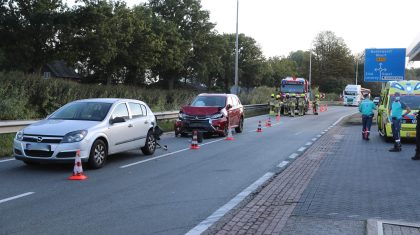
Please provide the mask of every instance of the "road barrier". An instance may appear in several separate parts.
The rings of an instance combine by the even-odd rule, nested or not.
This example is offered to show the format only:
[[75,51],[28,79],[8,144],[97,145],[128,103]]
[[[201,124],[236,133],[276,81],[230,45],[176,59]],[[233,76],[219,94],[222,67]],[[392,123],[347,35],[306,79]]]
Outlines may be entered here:
[[[38,121],[40,120],[15,120],[11,121],[0,121],[0,134],[13,133],[14,133],[29,125]],[[166,112],[156,112],[155,115],[158,120],[173,120],[179,117],[178,116],[179,111],[168,111]],[[246,113],[253,112],[257,112],[268,111],[269,107],[268,104],[256,104],[254,105],[244,105],[244,109]]]

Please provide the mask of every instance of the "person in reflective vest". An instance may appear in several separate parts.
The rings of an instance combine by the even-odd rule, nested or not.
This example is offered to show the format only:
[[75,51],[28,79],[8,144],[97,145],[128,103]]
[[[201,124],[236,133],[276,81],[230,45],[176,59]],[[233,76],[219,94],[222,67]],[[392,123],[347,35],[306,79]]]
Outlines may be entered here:
[[[410,109],[405,103],[401,102],[400,97],[400,93],[396,92],[393,97],[394,99],[389,108],[388,118],[391,123],[393,136],[395,142],[394,143],[394,147],[389,150],[391,152],[399,152],[402,150],[401,145],[400,133],[401,127],[401,121],[402,117],[410,113]],[[405,113],[403,114],[402,115],[404,109]]]

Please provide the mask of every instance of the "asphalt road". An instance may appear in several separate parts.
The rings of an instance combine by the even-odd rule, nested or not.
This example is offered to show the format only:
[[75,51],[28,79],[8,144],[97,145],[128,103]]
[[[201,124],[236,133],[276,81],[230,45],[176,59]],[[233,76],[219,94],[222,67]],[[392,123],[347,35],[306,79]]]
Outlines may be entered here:
[[105,167],[99,170],[86,170],[89,180],[76,182],[67,180],[72,171],[72,165],[52,165],[28,166],[17,160],[0,161],[0,234],[180,234],[184,234],[201,222],[266,173],[274,170],[279,163],[286,159],[343,116],[356,112],[357,108],[343,107],[329,107],[328,111],[316,116],[310,115],[292,118],[283,116],[279,122],[273,121],[273,127],[264,129],[262,133],[256,133],[258,120],[264,120],[263,116],[246,119],[244,133],[234,135],[235,141],[226,141],[221,138],[205,139],[200,150],[189,150],[190,138],[176,138],[171,135],[165,135],[160,143],[168,145],[169,151],[157,150],[154,156],[144,156],[139,150],[110,157]]

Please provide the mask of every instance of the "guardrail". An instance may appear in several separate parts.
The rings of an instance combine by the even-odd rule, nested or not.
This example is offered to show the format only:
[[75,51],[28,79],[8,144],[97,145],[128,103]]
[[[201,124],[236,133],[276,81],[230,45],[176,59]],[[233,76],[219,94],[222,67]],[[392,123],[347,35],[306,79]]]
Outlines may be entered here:
[[[1,121],[0,124],[0,134],[13,133],[14,133],[25,127],[38,121],[40,120],[25,120],[19,121],[15,120],[13,121]],[[165,112],[156,112],[155,115],[158,120],[172,120],[177,118],[178,116],[179,111],[169,111]],[[245,112],[246,111],[251,111],[268,110],[268,105],[266,104],[257,104],[253,105],[244,105]]]

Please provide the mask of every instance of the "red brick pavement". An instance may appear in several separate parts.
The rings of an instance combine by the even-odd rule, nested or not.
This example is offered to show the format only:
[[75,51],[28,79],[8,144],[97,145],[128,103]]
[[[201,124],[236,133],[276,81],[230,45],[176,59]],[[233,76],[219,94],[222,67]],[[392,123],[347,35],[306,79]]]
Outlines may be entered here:
[[336,126],[324,135],[310,147],[307,151],[273,179],[270,183],[259,192],[251,201],[228,218],[223,219],[216,225],[205,233],[210,234],[215,234],[219,235],[230,234],[279,234],[295,207],[305,189],[319,167],[322,161],[338,140],[333,136],[342,132],[343,126]]

